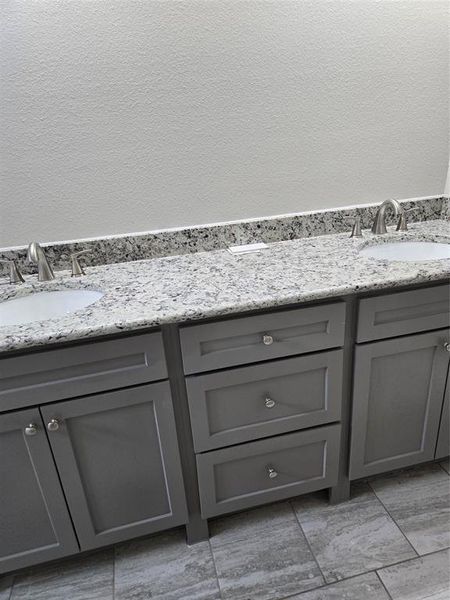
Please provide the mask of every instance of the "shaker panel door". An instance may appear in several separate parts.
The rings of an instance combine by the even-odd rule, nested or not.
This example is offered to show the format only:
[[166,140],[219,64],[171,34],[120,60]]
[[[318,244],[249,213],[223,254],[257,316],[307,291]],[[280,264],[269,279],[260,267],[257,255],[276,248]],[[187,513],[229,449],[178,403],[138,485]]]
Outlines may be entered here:
[[37,408],[0,415],[0,573],[69,555],[79,550],[42,421]]
[[169,384],[165,382],[43,406],[41,410],[49,432],[49,437],[77,533],[82,549],[93,548],[181,524],[187,522],[184,489]]
[[449,355],[444,346],[448,333],[446,329],[440,331],[373,343],[357,347],[355,356],[350,477],[355,479],[434,459],[449,359]]

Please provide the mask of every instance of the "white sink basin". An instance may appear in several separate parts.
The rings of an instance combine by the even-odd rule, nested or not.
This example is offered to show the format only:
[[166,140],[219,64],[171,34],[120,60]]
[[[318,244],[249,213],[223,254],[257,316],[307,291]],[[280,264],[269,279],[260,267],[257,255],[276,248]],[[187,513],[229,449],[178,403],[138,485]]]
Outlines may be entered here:
[[408,242],[403,242],[383,243],[376,245],[368,246],[360,250],[361,255],[375,259],[391,261],[425,261],[446,259],[450,259],[450,244],[431,242]]
[[31,293],[25,296],[19,297],[0,303],[0,326],[16,325],[59,317],[86,307],[99,300],[104,294],[101,292],[89,290],[72,289],[71,290]]

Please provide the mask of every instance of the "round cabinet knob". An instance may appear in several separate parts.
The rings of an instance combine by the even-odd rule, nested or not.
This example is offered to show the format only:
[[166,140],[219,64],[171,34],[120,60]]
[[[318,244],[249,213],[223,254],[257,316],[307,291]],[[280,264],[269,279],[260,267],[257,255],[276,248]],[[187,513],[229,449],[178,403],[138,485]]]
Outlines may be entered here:
[[445,342],[444,345],[444,349],[448,352],[450,353],[450,342]]
[[58,420],[54,418],[50,420],[47,425],[47,429],[50,431],[57,431],[59,428],[60,424]]
[[272,479],[276,478],[278,476],[278,472],[272,467],[267,467],[268,478]]
[[272,336],[267,334],[264,334],[262,340],[264,345],[268,346],[272,344],[274,340]]
[[36,435],[37,431],[37,425],[36,425],[32,423],[27,426],[26,426],[24,431],[27,436],[32,436]]
[[265,406],[269,409],[273,408],[275,405],[275,401],[273,400],[269,397],[268,396],[265,400]]

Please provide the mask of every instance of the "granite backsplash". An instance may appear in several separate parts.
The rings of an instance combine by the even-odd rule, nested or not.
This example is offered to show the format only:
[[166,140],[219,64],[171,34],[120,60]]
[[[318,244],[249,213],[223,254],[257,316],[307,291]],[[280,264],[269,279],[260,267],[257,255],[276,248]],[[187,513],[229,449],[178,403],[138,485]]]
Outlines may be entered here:
[[[86,250],[90,253],[83,257],[83,262],[88,266],[94,266],[221,249],[233,245],[261,242],[275,242],[344,232],[351,229],[352,219],[360,215],[363,228],[370,228],[379,204],[368,205],[324,210],[198,226],[168,229],[132,234],[118,235],[80,240],[43,244],[49,261],[56,271],[70,268],[70,253]],[[408,216],[410,223],[450,217],[449,199],[442,196],[424,198],[400,201],[406,210],[412,209]],[[0,249],[0,259],[14,259],[18,261],[21,271],[25,274],[35,272],[36,266],[27,264],[26,257],[27,247],[19,247]],[[7,275],[7,265],[0,263],[0,275]],[[387,223],[393,224],[392,214]]]

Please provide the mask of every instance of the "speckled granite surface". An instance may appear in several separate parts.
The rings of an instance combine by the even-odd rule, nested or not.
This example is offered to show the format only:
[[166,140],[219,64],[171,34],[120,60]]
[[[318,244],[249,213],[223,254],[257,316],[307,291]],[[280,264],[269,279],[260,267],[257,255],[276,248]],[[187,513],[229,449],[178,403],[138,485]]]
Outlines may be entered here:
[[[351,227],[351,220],[360,215],[362,227],[371,227],[378,205],[374,204],[352,207],[331,209],[221,223],[105,237],[85,240],[44,244],[49,261],[57,271],[70,268],[70,253],[86,250],[90,253],[83,257],[83,263],[93,266],[207,251],[213,251],[233,245],[248,244],[262,241],[268,243],[349,231]],[[446,200],[441,195],[427,198],[400,201],[406,210],[411,210],[407,217],[409,222],[415,222],[438,219],[446,209]],[[26,246],[12,249],[0,249],[0,259],[17,259],[23,273],[35,273],[35,266],[26,263]],[[0,263],[0,276],[7,273],[7,266]],[[388,211],[388,222],[393,223],[393,215]]]
[[362,291],[395,288],[405,285],[447,279],[450,275],[450,260],[419,262],[385,262],[362,257],[358,251],[364,245],[402,239],[408,239],[450,242],[450,225],[445,219],[412,224],[409,232],[403,233],[392,232],[385,236],[373,236],[365,231],[365,238],[350,238],[347,233],[299,239],[271,244],[269,249],[257,254],[234,256],[223,250],[101,266],[88,268],[86,277],[71,280],[68,272],[59,272],[56,281],[38,284],[35,276],[28,276],[26,283],[19,286],[0,284],[0,301],[30,292],[77,287],[101,290],[105,293],[103,298],[91,306],[61,318],[10,327],[0,327],[0,352],[4,352],[140,329],[171,322],[182,322],[307,301],[330,298]]

